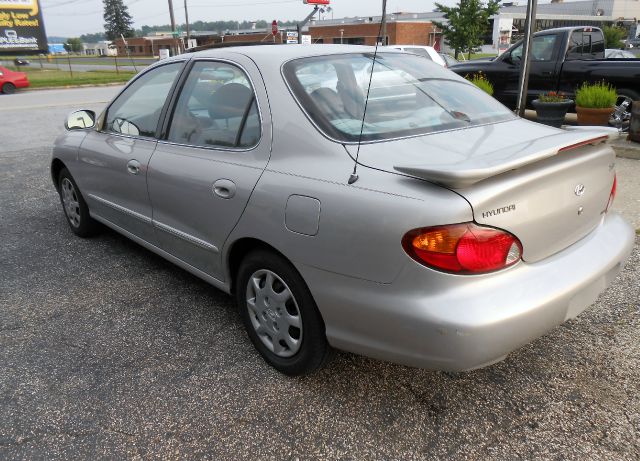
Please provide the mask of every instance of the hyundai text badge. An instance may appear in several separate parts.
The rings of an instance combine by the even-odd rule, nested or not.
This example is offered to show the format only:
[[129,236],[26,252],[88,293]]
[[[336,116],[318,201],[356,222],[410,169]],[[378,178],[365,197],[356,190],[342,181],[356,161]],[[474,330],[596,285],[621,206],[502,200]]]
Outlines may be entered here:
[[579,184],[575,186],[574,192],[576,196],[581,196],[584,194],[585,190],[585,186],[583,184]]

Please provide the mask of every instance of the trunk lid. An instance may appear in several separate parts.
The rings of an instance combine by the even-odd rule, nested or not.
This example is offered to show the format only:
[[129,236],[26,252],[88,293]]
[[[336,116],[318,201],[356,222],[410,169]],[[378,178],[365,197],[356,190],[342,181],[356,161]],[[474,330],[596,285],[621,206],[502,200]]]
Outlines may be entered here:
[[[530,262],[539,261],[565,248],[585,236],[597,226],[607,205],[614,177],[615,153],[603,141],[608,134],[601,131],[562,131],[519,119],[508,122],[384,143],[362,145],[360,155],[361,164],[391,172],[398,172],[442,185],[460,194],[471,204],[476,223],[500,228],[509,231],[519,238],[523,246],[523,259]],[[582,144],[599,137],[598,142]],[[357,146],[349,146],[351,152]]]

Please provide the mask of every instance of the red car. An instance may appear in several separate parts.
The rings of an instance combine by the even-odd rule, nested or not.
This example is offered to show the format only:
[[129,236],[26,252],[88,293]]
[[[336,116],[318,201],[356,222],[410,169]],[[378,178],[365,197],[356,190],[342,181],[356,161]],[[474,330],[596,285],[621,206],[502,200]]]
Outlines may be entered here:
[[8,69],[0,66],[0,92],[6,94],[10,94],[14,93],[16,88],[24,88],[29,86],[30,84],[27,77],[27,74],[23,72],[15,72]]

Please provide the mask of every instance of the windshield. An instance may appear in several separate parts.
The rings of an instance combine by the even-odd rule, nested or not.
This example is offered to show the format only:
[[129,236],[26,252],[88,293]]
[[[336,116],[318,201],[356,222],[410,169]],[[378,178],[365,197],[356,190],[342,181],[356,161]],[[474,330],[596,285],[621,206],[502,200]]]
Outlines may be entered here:
[[[446,69],[422,57],[401,53],[380,53],[377,57],[373,73],[362,138],[363,141],[381,140],[422,134],[512,119],[514,115],[504,106],[482,91]],[[367,90],[373,63],[373,53],[322,56],[294,60],[284,64],[284,75],[299,103],[320,129],[333,139],[346,142],[357,142],[360,134]]]

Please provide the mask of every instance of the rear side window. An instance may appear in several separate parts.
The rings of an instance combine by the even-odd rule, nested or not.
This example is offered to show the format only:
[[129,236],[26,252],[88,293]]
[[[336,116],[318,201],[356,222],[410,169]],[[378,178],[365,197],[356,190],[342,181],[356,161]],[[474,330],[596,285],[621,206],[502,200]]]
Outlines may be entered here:
[[589,59],[599,57],[604,53],[605,46],[602,32],[598,30],[593,30],[589,29],[579,30],[572,32],[569,42],[569,45],[567,55],[567,59]]
[[149,71],[140,77],[127,87],[108,109],[104,131],[135,136],[154,137],[156,132],[161,111],[174,82],[182,67],[183,63],[174,63],[159,67]]
[[201,61],[195,63],[186,81],[175,108],[169,131],[168,140],[176,143],[196,146],[232,148],[251,148],[258,144],[260,137],[260,118],[254,91],[247,75],[240,68],[230,64],[219,62]]
[[422,48],[416,48],[410,47],[412,48],[407,47],[409,48],[405,48],[405,51],[411,53],[426,57],[427,58],[431,60],[433,60],[428,52],[428,51]]

